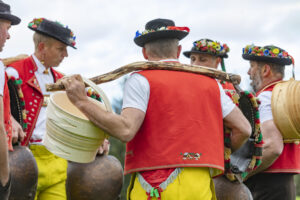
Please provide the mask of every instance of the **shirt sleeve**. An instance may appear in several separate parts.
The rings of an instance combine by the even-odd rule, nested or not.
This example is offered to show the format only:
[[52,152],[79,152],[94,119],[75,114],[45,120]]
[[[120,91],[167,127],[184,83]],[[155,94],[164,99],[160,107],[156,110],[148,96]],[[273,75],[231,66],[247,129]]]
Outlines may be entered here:
[[271,105],[271,101],[272,93],[271,91],[265,91],[258,95],[258,99],[260,100],[261,104],[259,106],[260,120],[261,124],[266,121],[274,119],[273,118]]
[[222,114],[224,119],[228,114],[230,114],[235,107],[236,106],[233,102],[227,94],[226,96],[226,94],[220,83],[218,81],[218,85],[220,90],[220,96],[221,100]]
[[2,97],[4,92],[5,78],[5,67],[2,61],[0,61],[0,94]]
[[127,108],[129,107],[138,109],[146,113],[147,108],[149,99],[150,92],[150,88],[148,80],[143,76],[139,74],[135,73],[134,72],[127,80],[125,84],[124,89],[123,104],[122,109]]
[[17,70],[12,67],[7,67],[5,70],[7,74],[8,77],[12,77],[11,76],[15,78],[16,79],[20,78],[19,77],[19,75],[17,71]]

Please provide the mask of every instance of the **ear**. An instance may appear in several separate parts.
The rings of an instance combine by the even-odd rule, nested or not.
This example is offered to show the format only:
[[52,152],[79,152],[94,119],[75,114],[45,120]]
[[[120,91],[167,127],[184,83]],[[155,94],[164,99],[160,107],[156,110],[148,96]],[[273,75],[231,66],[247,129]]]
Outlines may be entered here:
[[217,57],[216,62],[216,70],[221,62],[221,58],[219,57]]
[[180,46],[179,44],[177,54],[177,60],[179,58],[182,48],[181,44]]
[[38,45],[38,51],[41,52],[45,49],[45,43],[44,42],[40,42]]
[[261,72],[262,77],[267,77],[272,73],[271,68],[268,64],[266,64],[262,67]]
[[147,61],[148,59],[148,57],[146,53],[146,48],[144,46],[142,49],[143,56]]

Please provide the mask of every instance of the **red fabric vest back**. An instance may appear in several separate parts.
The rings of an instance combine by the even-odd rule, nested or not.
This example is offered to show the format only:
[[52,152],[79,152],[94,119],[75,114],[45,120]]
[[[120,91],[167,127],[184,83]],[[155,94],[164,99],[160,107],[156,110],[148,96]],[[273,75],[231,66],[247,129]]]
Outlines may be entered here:
[[235,90],[235,89],[232,83],[227,82],[223,82],[222,80],[221,84],[223,88],[223,89],[230,90]]
[[[290,143],[284,143],[284,147],[283,151],[276,161],[266,170],[263,172],[270,173],[300,173],[300,144]],[[267,87],[256,94],[257,96],[261,93],[265,91],[270,91],[272,92],[277,83],[278,82],[276,82]]]
[[148,80],[150,87],[150,95],[147,109],[144,121],[140,129],[132,140],[127,143],[124,174],[140,171],[181,167],[211,167],[224,171],[224,153],[223,122],[220,95],[219,87],[214,79],[205,76],[182,72],[158,70],[139,71],[138,73],[142,75]]
[[8,141],[8,148],[11,152],[13,150],[12,143],[12,126],[10,108],[10,100],[9,91],[8,87],[7,82],[8,81],[6,73],[5,74],[5,82],[3,96],[3,104],[4,116],[4,120],[5,130],[7,135]]
[[[27,115],[27,121],[28,125],[26,134],[25,138],[21,144],[24,145],[28,145],[30,139],[32,134],[41,108],[43,103],[43,96],[41,91],[37,80],[35,74],[34,74],[37,69],[37,67],[32,57],[29,57],[11,64],[10,63],[10,67],[12,67],[16,69],[17,70],[19,74],[19,78],[22,79],[22,84],[21,88],[25,99],[25,107]],[[63,77],[63,75],[51,68],[51,71],[54,78],[54,82],[56,82],[59,78]]]

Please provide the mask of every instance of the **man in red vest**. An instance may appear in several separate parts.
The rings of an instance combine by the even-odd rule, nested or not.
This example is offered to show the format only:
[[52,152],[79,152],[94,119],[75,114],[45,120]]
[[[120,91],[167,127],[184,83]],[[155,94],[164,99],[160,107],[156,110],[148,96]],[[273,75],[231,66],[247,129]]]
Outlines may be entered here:
[[37,162],[39,175],[36,199],[66,200],[65,184],[67,165],[67,161],[54,155],[47,150],[42,144],[43,137],[46,131],[46,108],[49,95],[45,88],[45,84],[53,83],[60,79],[63,75],[54,69],[62,62],[64,58],[68,56],[67,45],[75,49],[75,37],[70,29],[57,22],[51,21],[44,18],[38,18],[29,23],[28,28],[35,31],[33,38],[35,47],[35,52],[29,57],[11,64],[6,70],[8,76],[22,80],[21,90],[23,94],[25,102],[26,116],[27,123],[26,136],[21,144],[29,146]]
[[[193,42],[193,46],[190,51],[186,51],[182,53],[188,58],[190,58],[190,63],[193,65],[197,65],[209,67],[216,69],[218,68],[219,64],[221,64],[222,69],[225,73],[226,71],[224,60],[226,58],[228,58],[229,47],[225,44],[220,44],[219,42],[208,39],[201,39]],[[232,84],[227,82],[221,82],[222,87],[225,89],[231,90],[235,90]]]
[[243,50],[243,58],[250,61],[250,67],[248,73],[252,81],[251,84],[257,96],[261,102],[259,108],[261,124],[261,129],[264,140],[262,164],[248,176],[252,176],[245,182],[251,191],[255,200],[295,200],[295,186],[293,176],[295,174],[300,173],[300,145],[295,143],[284,143],[282,135],[275,125],[273,119],[271,104],[272,90],[277,83],[283,80],[285,65],[295,64],[293,58],[284,50],[273,45],[261,47],[260,46],[248,45]]
[[[248,122],[241,112],[225,94],[219,83],[214,79],[201,75],[183,72],[159,70],[145,70],[132,74],[125,83],[123,105],[121,116],[98,109],[96,105],[90,103],[84,94],[84,86],[80,75],[75,75],[62,81],[66,88],[67,93],[71,101],[93,122],[98,126],[120,140],[127,143],[125,166],[125,174],[132,174],[131,184],[128,189],[128,199],[148,200],[153,199],[185,199],[202,200],[215,199],[214,187],[211,177],[223,173],[224,167],[223,118],[225,124],[233,129],[232,140],[234,149],[239,148],[250,136],[251,128]],[[188,34],[189,28],[176,26],[172,20],[164,19],[154,19],[147,23],[143,33],[136,32],[135,43],[142,48],[144,58],[150,61],[173,62],[178,62],[181,47],[178,42]]]
[[[8,159],[8,146],[11,147],[11,132],[10,109],[9,93],[7,83],[7,78],[5,72],[5,68],[2,62],[0,60],[0,199],[4,200],[8,199],[10,184],[10,173]],[[5,44],[6,40],[10,38],[8,31],[10,29],[11,25],[15,25],[19,24],[21,20],[16,16],[12,15],[10,9],[10,5],[6,4],[0,0],[0,52],[2,52]]]

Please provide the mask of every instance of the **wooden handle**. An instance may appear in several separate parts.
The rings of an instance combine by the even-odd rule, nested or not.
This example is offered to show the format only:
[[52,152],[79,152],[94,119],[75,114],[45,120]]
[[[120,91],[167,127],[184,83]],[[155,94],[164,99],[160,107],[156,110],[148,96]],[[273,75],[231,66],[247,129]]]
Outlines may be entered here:
[[2,59],[2,61],[5,66],[9,66],[10,64],[19,60],[24,59],[28,57],[28,55],[24,54],[20,54],[20,55],[13,57],[6,58]]
[[[207,67],[177,63],[165,62],[135,62],[130,64],[129,64],[108,73],[91,78],[90,80],[94,82],[95,84],[99,84],[111,81],[131,72],[142,70],[163,70],[180,71],[194,73],[204,75],[221,80],[225,81],[230,82],[235,85],[239,84],[242,78],[238,75],[227,73],[222,71]],[[46,91],[54,91],[63,90],[64,88],[63,84],[59,83],[52,84],[46,85]]]

